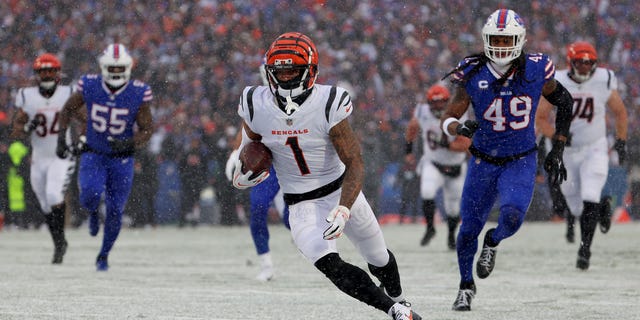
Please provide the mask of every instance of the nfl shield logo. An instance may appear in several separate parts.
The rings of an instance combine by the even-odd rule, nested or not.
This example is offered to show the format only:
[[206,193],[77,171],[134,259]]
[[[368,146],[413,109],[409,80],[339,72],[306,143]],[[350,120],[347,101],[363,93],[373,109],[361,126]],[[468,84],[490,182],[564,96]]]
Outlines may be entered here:
[[291,119],[286,119],[286,123],[288,126],[292,126],[293,122],[293,120]]

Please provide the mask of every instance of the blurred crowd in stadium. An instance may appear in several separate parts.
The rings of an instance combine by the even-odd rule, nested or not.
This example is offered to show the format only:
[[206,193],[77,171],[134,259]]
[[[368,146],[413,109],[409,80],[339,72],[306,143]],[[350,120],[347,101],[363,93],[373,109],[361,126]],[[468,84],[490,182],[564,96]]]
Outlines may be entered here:
[[[154,118],[156,130],[147,152],[138,153],[140,164],[128,212],[134,225],[173,222],[180,214],[180,191],[184,188],[203,192],[203,206],[217,204],[218,217],[200,217],[201,221],[228,224],[244,223],[237,206],[247,202],[245,193],[234,189],[224,176],[224,167],[239,121],[236,108],[243,86],[261,83],[258,70],[267,46],[277,35],[287,31],[301,31],[312,37],[320,52],[319,82],[340,85],[350,90],[355,106],[353,126],[361,138],[367,169],[364,191],[381,214],[396,210],[385,194],[389,181],[401,176],[405,127],[416,104],[424,100],[426,89],[441,79],[464,56],[481,51],[480,29],[487,16],[501,5],[521,13],[527,27],[526,52],[547,52],[560,69],[566,65],[564,46],[576,40],[586,40],[594,43],[601,58],[599,63],[615,71],[621,85],[620,92],[629,112],[628,169],[640,166],[640,25],[637,20],[640,2],[627,0],[537,1],[409,1],[367,0],[229,1],[216,0],[186,1],[159,0],[141,1],[25,1],[11,0],[0,3],[0,152],[5,153],[10,142],[8,135],[17,88],[33,85],[32,61],[39,53],[52,52],[62,60],[65,84],[75,83],[80,75],[99,71],[96,58],[107,44],[116,41],[125,44],[136,61],[132,76],[146,81],[154,91]],[[186,161],[187,155],[196,156],[200,161]],[[156,212],[152,219],[137,214]],[[631,183],[640,179],[631,173]]]

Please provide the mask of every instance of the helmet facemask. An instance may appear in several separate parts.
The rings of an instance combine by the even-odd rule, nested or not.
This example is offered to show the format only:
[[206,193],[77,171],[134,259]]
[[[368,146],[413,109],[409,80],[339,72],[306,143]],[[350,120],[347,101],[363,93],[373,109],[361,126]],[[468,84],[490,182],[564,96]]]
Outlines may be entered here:
[[445,87],[439,84],[435,84],[428,89],[426,96],[431,112],[435,117],[440,118],[444,112],[450,98],[450,94],[449,90]]
[[33,64],[33,68],[36,78],[39,87],[41,91],[54,91],[56,86],[60,81],[60,76],[61,64],[55,55],[48,53],[44,53],[36,58]]
[[60,80],[59,73],[60,70],[55,68],[44,68],[36,70],[35,69],[37,81],[39,86],[42,90],[50,90],[54,89]]
[[130,79],[133,62],[132,58],[128,53],[125,47],[119,44],[112,44],[107,47],[99,58],[99,63],[101,70],[103,80],[111,89],[118,89],[127,83]]
[[[310,88],[308,83],[313,83],[316,79],[310,79],[310,67],[306,65],[296,65],[290,66],[284,65],[280,66],[276,65],[265,66],[269,82],[273,88],[275,88],[280,96],[285,97],[289,96],[295,98],[303,93]],[[298,74],[292,78],[285,81],[277,79],[282,77],[281,73],[291,72],[294,71],[298,71]]]
[[579,41],[569,45],[567,49],[567,60],[569,65],[570,71],[569,73],[571,78],[580,83],[584,82],[590,79],[597,68],[598,56],[596,50],[590,43]]
[[[523,21],[513,10],[501,9],[494,12],[488,19],[482,30],[484,46],[484,53],[490,60],[499,66],[506,66],[522,54],[523,47],[526,42],[526,30]],[[512,41],[510,46],[500,46],[492,45],[491,41],[493,36],[501,36],[510,37]]]
[[[278,97],[289,100],[304,96],[310,92],[314,85],[317,78],[318,70],[318,57],[316,48],[310,38],[298,32],[289,32],[279,36],[272,44],[266,54],[266,62],[264,67],[271,91]],[[288,75],[293,77],[288,79]]]

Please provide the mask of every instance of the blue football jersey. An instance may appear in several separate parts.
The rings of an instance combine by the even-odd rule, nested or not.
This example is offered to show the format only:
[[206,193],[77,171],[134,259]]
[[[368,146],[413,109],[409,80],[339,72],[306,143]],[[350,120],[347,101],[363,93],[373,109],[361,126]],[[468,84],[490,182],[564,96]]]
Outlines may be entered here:
[[143,82],[138,80],[129,81],[125,86],[115,92],[111,92],[102,81],[102,76],[97,74],[89,74],[82,77],[78,82],[76,90],[82,94],[87,107],[87,128],[86,132],[87,144],[91,149],[103,154],[113,154],[109,144],[109,139],[129,139],[133,137],[135,123],[139,108],[145,102],[153,100],[152,92],[149,86]]
[[[503,86],[497,87],[495,82],[501,77],[500,73],[493,69],[488,63],[472,73],[470,72],[478,62],[474,62],[463,69],[452,75],[452,81],[457,84],[463,86],[470,97],[476,120],[478,121],[479,127],[473,138],[473,146],[483,153],[493,157],[507,157],[519,154],[533,149],[536,145],[535,126],[535,115],[544,83],[555,77],[555,66],[548,56],[540,53],[536,54],[527,54],[525,58],[525,70],[524,75],[510,76]],[[463,82],[463,78],[467,73],[472,74],[470,78]],[[468,60],[462,60],[459,65],[467,64]]]

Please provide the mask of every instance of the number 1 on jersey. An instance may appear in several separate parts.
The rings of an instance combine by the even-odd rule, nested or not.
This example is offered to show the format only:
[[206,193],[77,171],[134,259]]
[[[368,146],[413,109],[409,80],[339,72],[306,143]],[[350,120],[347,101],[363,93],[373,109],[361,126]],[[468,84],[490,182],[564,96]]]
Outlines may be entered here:
[[287,137],[286,144],[290,147],[294,155],[297,164],[302,175],[309,174],[310,172],[309,168],[304,158],[304,155],[298,143],[298,138],[295,136],[291,137]]

